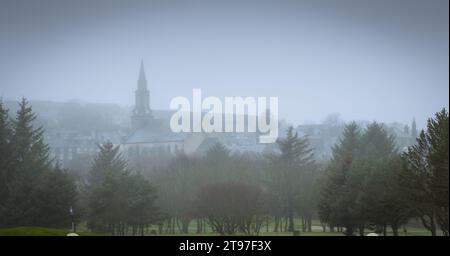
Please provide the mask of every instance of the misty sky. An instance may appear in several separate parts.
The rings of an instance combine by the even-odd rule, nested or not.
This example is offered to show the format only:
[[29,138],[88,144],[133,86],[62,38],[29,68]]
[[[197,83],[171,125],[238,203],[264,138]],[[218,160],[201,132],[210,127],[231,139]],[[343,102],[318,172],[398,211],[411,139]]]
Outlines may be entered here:
[[16,100],[23,96],[33,100],[46,100],[63,101],[74,99],[92,102],[104,102],[132,106],[140,59],[144,59],[151,95],[151,107],[155,109],[168,109],[170,100],[176,96],[191,97],[192,88],[202,88],[204,96],[278,96],[281,116],[294,123],[319,122],[329,113],[339,112],[345,120],[360,119],[410,123],[414,115],[422,128],[427,118],[448,105],[449,81],[448,0],[319,1],[131,1],[41,1],[0,0],[0,97],[7,100]]

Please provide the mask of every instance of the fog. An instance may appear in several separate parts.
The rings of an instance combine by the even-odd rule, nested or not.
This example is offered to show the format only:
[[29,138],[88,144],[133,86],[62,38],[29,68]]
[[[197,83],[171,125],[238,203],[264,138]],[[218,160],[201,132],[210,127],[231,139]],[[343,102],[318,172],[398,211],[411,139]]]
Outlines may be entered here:
[[[448,174],[449,78],[448,0],[386,0],[210,1],[78,0],[0,0],[0,235],[27,235],[198,236],[220,235],[271,236],[401,236],[449,236]],[[181,238],[178,251],[193,250],[211,252],[221,248],[208,243],[199,249],[187,239]],[[239,238],[230,250],[241,251]],[[244,250],[256,251],[252,240]]]
[[279,96],[280,117],[294,124],[321,122],[327,114],[337,112],[346,120],[361,119],[410,124],[414,116],[420,129],[424,127],[427,118],[448,105],[448,0],[425,1],[244,1],[84,1],[15,1],[2,0],[0,4],[0,96],[5,100],[18,100],[22,95],[31,100],[67,101],[73,99],[89,102],[118,104],[124,106],[133,106],[140,59],[144,59],[150,94],[151,109],[168,109],[170,101],[175,96],[191,97],[193,88],[202,88],[204,96]]

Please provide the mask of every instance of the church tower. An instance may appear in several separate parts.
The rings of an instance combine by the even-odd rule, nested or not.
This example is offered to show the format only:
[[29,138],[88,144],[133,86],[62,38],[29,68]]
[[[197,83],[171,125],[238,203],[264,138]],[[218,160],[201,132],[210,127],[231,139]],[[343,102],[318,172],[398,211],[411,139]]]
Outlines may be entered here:
[[415,118],[414,117],[412,122],[411,129],[411,135],[412,139],[414,139],[415,140],[418,136],[418,132],[417,130]]
[[137,83],[137,89],[135,92],[135,105],[131,119],[132,130],[134,130],[146,127],[150,125],[153,119],[152,113],[150,108],[149,91],[147,87],[147,82],[144,69],[144,64],[142,59],[141,61],[139,76]]

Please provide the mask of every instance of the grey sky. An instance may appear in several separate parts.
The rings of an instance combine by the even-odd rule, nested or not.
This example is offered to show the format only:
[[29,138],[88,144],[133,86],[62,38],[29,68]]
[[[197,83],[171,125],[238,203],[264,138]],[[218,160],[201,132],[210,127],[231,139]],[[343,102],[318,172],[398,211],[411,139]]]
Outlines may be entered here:
[[140,59],[144,58],[151,95],[151,108],[168,109],[171,98],[175,96],[191,96],[193,87],[202,88],[204,96],[278,96],[281,116],[294,123],[321,121],[328,113],[339,112],[345,120],[358,119],[409,122],[415,115],[420,127],[435,112],[448,105],[449,79],[448,0],[418,1],[414,0],[340,1],[156,1],[41,1],[0,0],[0,96],[6,99],[17,99],[23,95],[31,99],[64,101],[72,99],[132,105]]

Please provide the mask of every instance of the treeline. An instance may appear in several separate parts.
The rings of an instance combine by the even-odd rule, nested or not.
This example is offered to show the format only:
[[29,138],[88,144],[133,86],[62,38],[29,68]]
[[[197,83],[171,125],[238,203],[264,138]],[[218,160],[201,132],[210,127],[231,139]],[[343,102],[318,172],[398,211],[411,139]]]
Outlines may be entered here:
[[419,218],[432,235],[437,235],[437,228],[441,229],[444,235],[448,235],[448,219],[449,215],[448,194],[448,134],[449,118],[448,113],[445,109],[435,115],[435,119],[428,119],[427,131],[422,131],[417,140],[417,144],[409,148],[404,152],[399,152],[394,143],[394,138],[386,133],[382,126],[376,123],[371,124],[363,131],[354,123],[347,125],[341,140],[333,149],[333,157],[327,168],[324,183],[321,190],[318,213],[322,221],[329,224],[333,228],[341,228],[346,235],[352,235],[357,231],[361,236],[367,228],[386,235],[388,224],[391,228],[394,235],[398,234],[399,228],[413,218]]
[[196,226],[195,233],[203,233],[207,227],[221,234],[234,234],[238,232],[253,235],[259,234],[261,230],[268,232],[291,232],[295,231],[294,218],[300,217],[304,220],[303,227],[305,231],[310,230],[315,208],[314,198],[316,194],[314,190],[314,184],[320,173],[318,164],[314,163],[312,151],[306,138],[299,138],[290,127],[286,138],[278,141],[279,147],[279,153],[265,156],[250,154],[233,154],[221,144],[214,145],[202,156],[188,156],[181,154],[175,157],[168,167],[158,168],[148,173],[148,177],[158,186],[158,204],[166,215],[160,227],[159,233],[188,233],[190,224],[194,222]]
[[[233,234],[239,232],[247,234],[259,234],[261,230],[268,232],[285,232],[312,231],[312,218],[319,218],[323,231],[341,232],[347,235],[363,235],[370,231],[386,235],[390,227],[394,236],[410,222],[419,220],[433,235],[437,235],[439,229],[448,236],[448,112],[443,110],[428,120],[427,131],[422,131],[415,145],[407,149],[396,149],[394,136],[389,134],[382,124],[374,122],[363,128],[353,123],[347,124],[340,140],[333,148],[333,158],[327,163],[318,163],[313,160],[313,152],[306,137],[299,137],[290,127],[283,139],[277,141],[278,152],[268,155],[232,154],[220,144],[214,146],[203,156],[192,156],[178,155],[169,165],[146,173],[148,178],[158,186],[158,205],[166,215],[159,227],[159,233],[187,233],[192,222],[196,225],[196,233],[203,233],[206,226],[221,234]],[[299,226],[294,220],[300,220]]]
[[340,140],[333,148],[333,158],[327,163],[314,161],[314,151],[309,144],[307,137],[299,137],[292,127],[276,144],[276,149],[272,154],[233,153],[221,144],[215,144],[203,155],[186,155],[181,153],[164,160],[167,164],[150,167],[144,164],[147,158],[128,162],[121,154],[120,147],[108,142],[101,145],[86,174],[81,176],[70,175],[80,170],[64,171],[49,157],[48,148],[44,141],[42,128],[34,128],[32,121],[36,118],[26,100],[22,100],[14,118],[10,118],[7,109],[0,103],[0,227],[25,226],[70,227],[71,219],[84,224],[94,232],[115,235],[135,235],[215,232],[225,235],[240,233],[255,235],[265,232],[309,232],[313,230],[312,219],[320,219],[322,231],[342,232],[347,235],[363,234],[368,231],[387,234],[389,227],[396,236],[399,229],[411,220],[420,220],[432,235],[448,234],[448,112],[443,110],[430,119],[426,131],[421,132],[415,145],[405,150],[396,148],[393,136],[388,133],[381,124],[375,122],[363,128],[353,123],[347,124]]
[[76,179],[66,170],[61,169],[59,164],[49,157],[49,149],[44,140],[44,130],[40,127],[36,128],[32,125],[36,117],[26,100],[22,99],[15,117],[11,118],[5,106],[0,102],[0,227],[36,226],[62,228],[70,228],[72,221],[78,223],[85,222],[93,232],[123,235],[128,234],[143,234],[146,226],[157,223],[160,217],[160,213],[154,204],[156,197],[156,192],[147,179],[127,168],[126,162],[122,157],[118,148],[109,143],[99,145],[99,152],[94,161],[88,176],[81,179]]

